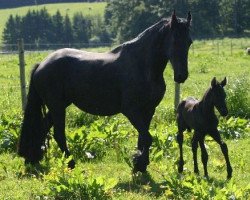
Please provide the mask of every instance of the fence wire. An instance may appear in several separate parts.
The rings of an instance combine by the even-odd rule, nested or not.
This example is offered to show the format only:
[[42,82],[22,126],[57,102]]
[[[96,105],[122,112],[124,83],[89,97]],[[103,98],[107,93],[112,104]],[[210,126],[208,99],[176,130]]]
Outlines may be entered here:
[[[204,40],[194,41],[190,49],[189,53],[194,55],[197,54],[210,53],[214,55],[226,56],[231,55],[237,52],[246,52],[246,50],[250,45],[250,38],[241,38],[241,39],[209,40]],[[111,49],[114,47],[111,43],[85,43],[63,44],[29,44],[25,43],[24,46],[25,54],[29,53],[40,52],[47,52],[62,48],[76,48],[80,49],[97,48],[104,48],[104,50]],[[14,85],[6,84],[0,84],[0,88],[1,92],[9,90],[15,93],[20,93],[19,77],[4,77],[0,75],[0,80],[6,79],[14,81],[18,83]],[[0,54],[4,55],[4,54],[8,55],[8,54],[12,55],[14,54],[18,55],[18,44],[0,44]],[[25,87],[28,88],[28,86]],[[0,61],[1,63],[1,58]]]

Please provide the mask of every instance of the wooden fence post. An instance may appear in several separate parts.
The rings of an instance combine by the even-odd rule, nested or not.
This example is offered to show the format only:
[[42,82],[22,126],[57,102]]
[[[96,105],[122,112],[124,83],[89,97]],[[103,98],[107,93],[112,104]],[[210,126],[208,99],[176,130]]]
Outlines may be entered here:
[[26,105],[27,99],[26,94],[26,90],[25,73],[25,67],[24,52],[24,48],[23,39],[19,39],[18,42],[19,59],[19,63],[20,77],[21,94],[22,100],[22,109],[24,112]]
[[175,83],[175,96],[174,103],[175,113],[177,110],[177,108],[180,101],[180,84],[176,82]]

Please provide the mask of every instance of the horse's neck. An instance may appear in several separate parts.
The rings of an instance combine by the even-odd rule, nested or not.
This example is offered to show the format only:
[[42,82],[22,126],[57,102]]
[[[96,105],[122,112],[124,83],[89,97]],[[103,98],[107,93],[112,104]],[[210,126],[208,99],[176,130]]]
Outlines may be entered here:
[[146,69],[150,70],[151,75],[153,79],[163,78],[163,73],[165,69],[168,62],[168,58],[163,54],[164,52],[164,51],[161,46],[158,44],[163,41],[161,41],[159,42],[159,39],[155,38],[155,40],[153,40],[141,46],[138,50],[138,52],[139,54],[143,52],[144,53],[141,57],[142,62]]
[[214,106],[211,100],[211,93],[209,91],[208,89],[200,102],[200,104],[203,116],[206,118],[212,119],[212,118],[216,117],[215,115]]
[[[163,47],[163,41],[164,37],[169,37],[167,36],[169,32],[167,29],[164,34],[157,32],[153,33],[153,35],[145,35],[140,38],[140,37],[132,40],[128,42],[126,42],[121,50],[122,51],[126,52],[125,55],[128,56],[128,59],[134,58],[144,69],[149,71],[152,79],[164,78],[163,77],[163,73],[165,69],[168,59],[164,54],[164,48],[168,48],[167,47]],[[129,52],[129,54],[126,53]],[[120,54],[123,55],[125,54]]]

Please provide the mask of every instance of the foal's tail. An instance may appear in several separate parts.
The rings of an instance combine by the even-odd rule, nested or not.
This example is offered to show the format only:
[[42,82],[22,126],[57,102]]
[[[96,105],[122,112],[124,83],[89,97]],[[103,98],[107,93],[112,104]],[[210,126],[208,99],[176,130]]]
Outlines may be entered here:
[[27,103],[26,108],[24,113],[24,117],[21,129],[21,132],[19,140],[18,149],[18,154],[23,157],[25,158],[25,162],[27,163],[31,163],[33,164],[40,161],[43,157],[42,145],[44,144],[46,135],[43,132],[42,117],[43,119],[42,108],[42,104],[43,106],[42,100],[39,96],[34,86],[33,79],[34,72],[35,72],[39,65],[40,64],[36,64],[31,74],[28,97],[27,98]]

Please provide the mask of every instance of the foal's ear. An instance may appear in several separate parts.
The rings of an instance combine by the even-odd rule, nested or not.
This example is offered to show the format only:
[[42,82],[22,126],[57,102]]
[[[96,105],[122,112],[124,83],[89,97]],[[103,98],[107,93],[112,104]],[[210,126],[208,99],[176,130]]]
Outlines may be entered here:
[[191,24],[192,17],[190,11],[188,12],[187,21],[189,27]]
[[178,22],[176,15],[175,10],[174,10],[171,17],[171,23],[170,24],[172,30],[176,25]]
[[211,86],[214,87],[216,86],[217,80],[216,82],[216,77],[214,77],[211,82]]
[[220,84],[223,88],[227,83],[227,78],[225,77],[223,81],[222,80]]

